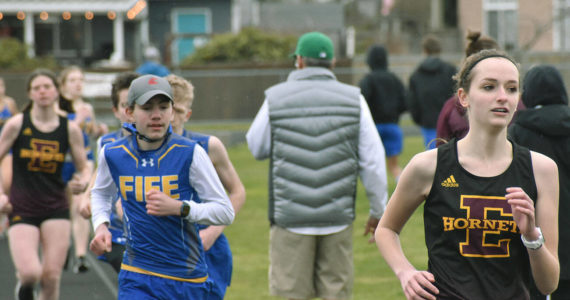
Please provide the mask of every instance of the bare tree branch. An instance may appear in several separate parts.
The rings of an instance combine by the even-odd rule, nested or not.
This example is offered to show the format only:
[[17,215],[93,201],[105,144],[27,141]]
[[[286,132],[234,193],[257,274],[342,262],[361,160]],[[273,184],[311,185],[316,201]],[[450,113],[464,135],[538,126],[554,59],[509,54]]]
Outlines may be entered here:
[[541,24],[539,24],[536,20],[532,20],[534,24],[534,33],[530,40],[521,46],[520,49],[525,52],[530,50],[538,41],[542,36],[546,32],[553,28],[554,24],[558,22],[562,22],[570,14],[570,10],[565,7],[558,10],[558,14],[554,16],[547,21]]

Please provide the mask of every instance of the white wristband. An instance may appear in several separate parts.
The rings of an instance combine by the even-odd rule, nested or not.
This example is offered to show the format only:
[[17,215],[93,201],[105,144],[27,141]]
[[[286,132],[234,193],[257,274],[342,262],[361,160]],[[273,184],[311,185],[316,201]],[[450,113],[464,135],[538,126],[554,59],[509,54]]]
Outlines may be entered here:
[[539,233],[539,235],[537,239],[533,241],[529,241],[525,239],[523,234],[521,234],[521,239],[525,247],[532,250],[537,250],[541,248],[545,241],[541,230],[540,227],[536,227]]

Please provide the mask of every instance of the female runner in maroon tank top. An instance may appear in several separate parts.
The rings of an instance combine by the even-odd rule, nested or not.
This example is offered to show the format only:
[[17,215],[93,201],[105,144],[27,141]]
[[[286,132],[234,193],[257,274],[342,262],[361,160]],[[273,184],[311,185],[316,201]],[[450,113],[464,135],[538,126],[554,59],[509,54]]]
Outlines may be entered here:
[[[375,234],[377,244],[382,255],[397,276],[408,299],[529,299],[535,286],[542,294],[549,294],[557,288],[560,271],[557,251],[558,245],[558,203],[559,191],[557,165],[550,158],[520,146],[507,139],[507,127],[516,109],[520,93],[518,64],[504,53],[493,50],[484,50],[467,58],[456,76],[460,104],[467,109],[470,130],[464,138],[416,155],[405,168]],[[411,215],[424,202],[425,238],[428,251],[428,271],[417,270],[406,258],[399,242],[399,234]]]
[[29,78],[27,88],[31,102],[24,111],[7,121],[0,136],[0,159],[6,155],[11,148],[13,155],[13,177],[9,200],[4,190],[0,188],[0,211],[9,213],[10,220],[9,237],[10,251],[19,282],[16,288],[16,299],[34,299],[35,289],[39,282],[39,299],[58,299],[61,274],[69,244],[70,234],[69,203],[64,193],[65,186],[61,174],[61,170],[65,153],[70,150],[79,176],[69,184],[74,193],[84,192],[88,182],[80,178],[88,178],[89,169],[85,168],[86,160],[83,137],[80,128],[56,112],[55,104],[59,97],[56,78],[52,71],[39,69],[33,72]]

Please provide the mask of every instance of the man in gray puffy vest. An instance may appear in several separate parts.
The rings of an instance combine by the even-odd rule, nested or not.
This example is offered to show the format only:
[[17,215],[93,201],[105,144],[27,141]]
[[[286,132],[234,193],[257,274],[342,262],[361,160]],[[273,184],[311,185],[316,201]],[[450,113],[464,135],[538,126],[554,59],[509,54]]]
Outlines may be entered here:
[[269,192],[270,252],[269,284],[271,294],[290,299],[348,299],[352,296],[353,278],[352,236],[357,179],[360,175],[370,203],[370,216],[365,227],[365,235],[373,233],[384,210],[387,199],[387,184],[384,149],[364,98],[357,87],[338,82],[331,70],[334,64],[334,47],[330,38],[320,32],[311,32],[300,36],[294,56],[296,69],[289,74],[287,81],[276,85],[265,91],[266,98],[246,135],[249,148],[256,160],[270,158]]

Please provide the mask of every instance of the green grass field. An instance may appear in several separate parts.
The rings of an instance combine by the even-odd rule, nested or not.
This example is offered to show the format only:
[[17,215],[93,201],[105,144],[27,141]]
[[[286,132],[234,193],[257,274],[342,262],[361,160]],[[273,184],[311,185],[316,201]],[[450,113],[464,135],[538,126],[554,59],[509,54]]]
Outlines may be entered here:
[[[227,293],[226,299],[230,300],[281,299],[269,296],[268,287],[268,247],[269,225],[267,214],[267,187],[268,161],[256,161],[249,152],[245,144],[228,148],[229,155],[246,189],[247,195],[246,203],[238,215],[233,225],[229,226],[225,231],[232,248],[234,259],[234,266],[232,284]],[[368,217],[368,203],[363,187],[359,184],[357,199],[357,215],[354,225],[354,255],[355,273],[353,299],[359,300],[376,299],[405,299],[399,282],[381,256],[375,244],[368,244],[368,238],[363,236],[364,225]],[[422,216],[423,209],[419,208],[408,222],[401,235],[402,246],[409,260],[419,269],[425,269],[427,265],[427,256],[424,239]],[[413,155],[423,150],[422,136],[410,136],[405,138],[404,152],[400,157],[400,165],[404,166]],[[389,190],[390,196],[395,187],[394,180],[389,177]]]

